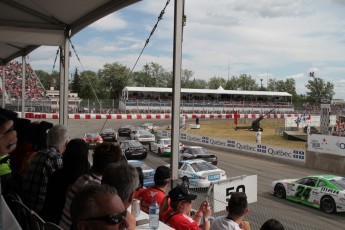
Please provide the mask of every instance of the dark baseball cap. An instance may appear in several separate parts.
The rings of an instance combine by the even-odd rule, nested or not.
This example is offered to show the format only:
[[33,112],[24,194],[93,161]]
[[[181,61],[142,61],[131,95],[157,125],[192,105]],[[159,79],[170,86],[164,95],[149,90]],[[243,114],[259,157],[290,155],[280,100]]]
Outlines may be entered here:
[[162,181],[170,178],[171,177],[170,170],[168,167],[164,166],[161,166],[157,167],[157,168],[155,172],[154,179],[155,183],[157,181]]
[[195,200],[197,197],[197,195],[193,194],[189,194],[188,190],[184,187],[179,185],[174,188],[168,193],[168,197],[172,200],[174,201],[187,200]]

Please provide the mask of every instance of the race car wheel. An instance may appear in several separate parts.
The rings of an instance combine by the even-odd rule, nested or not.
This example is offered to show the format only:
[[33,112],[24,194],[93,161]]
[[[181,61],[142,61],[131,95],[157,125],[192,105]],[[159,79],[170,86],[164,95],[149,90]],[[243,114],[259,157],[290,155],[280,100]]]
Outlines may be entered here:
[[160,148],[158,148],[158,154],[160,157],[162,153]]
[[336,210],[336,206],[335,202],[332,197],[328,196],[323,196],[325,197],[322,197],[320,206],[323,211],[327,213],[334,213]]
[[187,178],[186,176],[182,178],[182,186],[186,188],[187,189],[189,189],[189,181],[188,176]]
[[277,184],[274,189],[275,195],[279,198],[285,198],[286,196],[286,192],[285,187],[281,184]]

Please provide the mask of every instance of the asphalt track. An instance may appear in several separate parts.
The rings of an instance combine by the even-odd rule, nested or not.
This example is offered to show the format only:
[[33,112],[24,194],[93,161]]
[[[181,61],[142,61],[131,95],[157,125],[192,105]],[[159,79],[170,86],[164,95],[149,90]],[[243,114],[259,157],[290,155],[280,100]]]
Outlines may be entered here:
[[[251,229],[260,229],[261,224],[266,220],[271,218],[275,218],[281,221],[286,229],[318,229],[341,230],[345,229],[345,213],[327,214],[317,209],[305,206],[289,201],[277,198],[269,193],[270,185],[273,180],[289,178],[298,178],[309,175],[331,173],[326,171],[317,170],[266,160],[222,151],[212,150],[218,157],[218,167],[226,171],[226,175],[229,177],[244,175],[252,175],[256,174],[258,177],[258,202],[249,206],[250,211],[247,217],[251,224]],[[105,123],[105,128],[111,127],[117,130],[121,125],[126,124],[139,125],[147,122],[151,122],[157,125],[166,125],[171,121],[165,120],[109,120],[105,122],[105,120],[93,120],[69,120],[68,130],[71,138],[80,137],[87,131],[100,131]],[[157,167],[157,166],[169,163],[169,158],[161,158],[150,152],[145,162],[152,167]],[[46,120],[55,123],[59,120]]]

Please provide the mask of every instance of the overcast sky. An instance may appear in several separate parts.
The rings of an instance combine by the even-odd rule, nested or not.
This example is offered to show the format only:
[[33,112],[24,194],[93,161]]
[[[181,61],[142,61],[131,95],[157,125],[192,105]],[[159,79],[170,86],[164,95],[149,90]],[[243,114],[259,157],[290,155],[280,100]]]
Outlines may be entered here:
[[[335,94],[334,99],[345,99],[345,0],[194,0],[186,0],[185,11],[187,18],[186,26],[184,27],[182,68],[192,70],[196,79],[207,80],[215,75],[226,79],[234,75],[249,74],[253,76],[259,85],[262,78],[265,87],[268,79],[282,80],[293,77],[296,81],[297,93],[305,93],[305,85],[309,79],[308,73],[313,70],[316,76],[334,84]],[[81,63],[80,65],[74,53],[71,60],[71,73],[76,66],[80,71],[87,70],[97,71],[102,68],[104,64],[118,62],[132,68],[153,28],[161,11],[166,4],[166,0],[144,0],[101,19],[72,38],[72,42],[77,50]],[[150,62],[156,62],[163,66],[167,71],[172,71],[173,31],[173,14],[174,0],[171,0],[164,15],[136,67],[135,71],[141,70],[143,65]],[[50,73],[53,67],[57,47],[41,47],[29,55],[29,63],[36,69],[42,69]],[[58,71],[58,64],[54,69]]]

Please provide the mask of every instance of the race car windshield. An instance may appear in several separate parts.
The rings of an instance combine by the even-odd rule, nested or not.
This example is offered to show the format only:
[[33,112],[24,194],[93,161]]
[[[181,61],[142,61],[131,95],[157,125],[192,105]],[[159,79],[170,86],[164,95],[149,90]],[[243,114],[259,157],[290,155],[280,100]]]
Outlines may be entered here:
[[214,170],[218,168],[212,164],[208,162],[203,162],[201,163],[195,163],[191,164],[191,165],[195,172],[198,172],[203,171]]
[[202,148],[197,148],[193,149],[192,147],[191,151],[192,153],[198,155],[199,154],[200,155],[204,155],[209,154],[206,149]]
[[96,133],[90,133],[86,134],[86,137],[89,138],[94,138],[98,137],[98,134]]
[[345,178],[341,178],[334,180],[330,180],[330,182],[331,182],[342,190],[345,190]]
[[143,145],[141,143],[136,141],[131,141],[133,142],[129,142],[128,145],[131,147],[140,147]]

